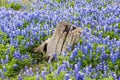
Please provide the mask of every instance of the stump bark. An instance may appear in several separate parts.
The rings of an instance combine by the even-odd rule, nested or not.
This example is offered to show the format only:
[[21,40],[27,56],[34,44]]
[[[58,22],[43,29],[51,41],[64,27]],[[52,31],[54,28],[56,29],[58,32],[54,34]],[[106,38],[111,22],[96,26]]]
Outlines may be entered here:
[[55,54],[59,55],[64,52],[68,51],[68,46],[69,44],[72,48],[76,43],[77,45],[78,40],[79,41],[82,30],[78,27],[74,27],[76,26],[70,24],[66,22],[60,22],[57,26],[53,35],[51,38],[49,38],[45,41],[39,46],[34,50],[34,52],[41,53],[46,53],[46,56],[50,57],[49,58],[49,62],[53,59],[54,55]]

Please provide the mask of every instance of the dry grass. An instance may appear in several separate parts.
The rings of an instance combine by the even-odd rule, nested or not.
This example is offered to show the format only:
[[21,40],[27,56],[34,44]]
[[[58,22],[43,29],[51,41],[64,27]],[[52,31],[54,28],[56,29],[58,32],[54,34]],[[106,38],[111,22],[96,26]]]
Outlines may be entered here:
[[23,3],[27,3],[29,1],[27,0],[22,0]]
[[0,6],[5,6],[6,4],[6,0],[0,0]]

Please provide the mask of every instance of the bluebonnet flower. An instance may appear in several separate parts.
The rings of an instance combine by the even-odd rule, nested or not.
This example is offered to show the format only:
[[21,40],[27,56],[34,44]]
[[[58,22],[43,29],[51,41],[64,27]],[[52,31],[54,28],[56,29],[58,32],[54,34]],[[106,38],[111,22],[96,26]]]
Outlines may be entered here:
[[64,71],[67,71],[67,66],[65,62],[63,62],[62,65],[62,69],[60,70]]
[[28,56],[30,55],[26,54],[24,55],[25,59],[28,59],[30,57]]
[[86,46],[85,45],[83,49],[85,49],[83,51],[86,56],[88,53],[88,47]]
[[28,48],[30,44],[30,42],[27,42],[25,46],[25,48]]
[[34,75],[34,71],[33,73],[31,66],[29,70],[28,68],[25,72],[25,75],[29,76],[33,76]]
[[5,62],[3,58],[1,58],[1,63],[4,64],[5,64]]
[[78,74],[79,70],[80,70],[77,64],[75,64],[74,68],[75,66],[75,74]]
[[79,68],[80,70],[82,66],[82,61],[79,57],[77,63],[77,64]]
[[58,64],[57,73],[55,74],[59,75],[59,73],[65,68],[61,67],[63,66]]
[[108,77],[108,72],[106,71],[104,71],[103,77]]
[[77,43],[77,48],[81,49],[80,48],[80,43]]
[[66,52],[62,52],[62,56],[65,56],[63,57],[67,56]]
[[76,80],[85,80],[84,75],[84,74],[79,71],[77,75],[76,76]]
[[14,53],[14,57],[15,59],[19,59],[22,60],[22,56],[20,52],[21,51],[15,51]]
[[120,76],[119,75],[117,80],[120,80]]
[[104,28],[104,32],[108,31],[107,30],[105,25]]
[[7,70],[5,66],[3,66],[3,71],[6,72]]
[[87,45],[90,50],[92,50],[92,45],[93,44],[89,43]]
[[92,73],[92,65],[89,65],[88,68],[89,73]]
[[74,56],[72,55],[70,55],[70,60],[73,61],[74,60]]
[[94,80],[98,75],[99,77],[99,73],[95,73],[92,77]]
[[76,47],[73,51],[72,55],[75,56],[79,55],[78,54],[78,49]]
[[5,79],[5,76],[3,71],[0,71],[1,77],[3,79]]
[[26,71],[28,68],[28,66],[25,66],[24,70]]
[[69,69],[71,67],[71,63],[70,65],[69,61],[66,61],[66,65]]
[[68,74],[69,73],[65,74],[65,80],[69,80],[70,79],[70,75]]
[[100,64],[99,63],[96,67],[97,72],[98,71],[102,69],[102,65]]
[[34,73],[31,67],[29,69],[29,73],[32,77],[34,74]]
[[7,48],[7,52],[9,55],[10,51],[10,47]]
[[19,74],[18,79],[19,80],[23,80],[22,76]]
[[93,52],[90,48],[90,56],[89,54],[90,58],[91,60],[92,58],[92,54]]
[[28,69],[23,73],[28,76],[29,76],[29,70]]
[[117,80],[117,74],[116,76],[115,72],[111,72],[111,76],[115,79],[113,80]]
[[18,66],[18,64],[14,64],[13,67],[13,68],[17,68]]
[[99,38],[103,38],[102,37],[103,32],[101,31],[98,35]]
[[39,72],[39,68],[37,66],[36,71],[37,72]]
[[36,80],[40,80],[39,75],[38,71],[37,73],[36,71]]
[[68,51],[71,51],[72,50],[70,45],[68,45]]
[[110,58],[113,63],[114,65],[116,61],[119,57],[119,54],[110,54]]
[[41,74],[41,75],[43,79],[44,80],[46,80],[46,77],[45,76],[47,75],[46,71],[42,71]]
[[83,67],[83,72],[87,75],[91,74],[90,73],[88,67],[88,66],[84,68]]
[[54,57],[55,61],[58,61],[58,58],[56,53],[55,52]]
[[82,55],[82,59],[85,60],[86,58],[86,56],[84,55]]
[[105,51],[103,49],[101,56],[100,55],[101,60],[103,60],[107,58],[108,57]]
[[53,70],[53,68],[51,64],[50,66],[50,70],[48,71],[52,72]]

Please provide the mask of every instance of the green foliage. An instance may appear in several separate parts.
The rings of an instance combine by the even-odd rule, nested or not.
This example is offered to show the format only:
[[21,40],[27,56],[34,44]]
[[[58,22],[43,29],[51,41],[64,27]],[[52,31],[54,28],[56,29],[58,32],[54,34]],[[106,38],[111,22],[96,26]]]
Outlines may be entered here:
[[12,2],[13,3],[7,4],[6,3],[6,8],[12,8],[14,10],[20,10],[23,6],[21,4]]
[[[98,79],[97,80],[115,80],[110,76],[106,77],[108,78],[102,78],[102,77]],[[95,80],[97,79],[91,79],[90,77],[86,76],[85,75],[85,80]]]
[[30,76],[28,77],[24,77],[24,80],[36,80],[36,76]]
[[120,30],[120,23],[118,23],[118,27]]
[[88,3],[93,1],[91,0],[86,0]]
[[[120,60],[119,58],[116,62],[116,63],[113,64],[112,61],[108,60],[110,61],[108,61],[109,67],[112,71],[115,71],[117,75],[120,75],[120,70],[119,72],[120,64]],[[116,68],[115,69],[115,67],[116,67]]]
[[29,24],[30,26],[30,22],[29,22],[25,20],[23,26],[25,29]]
[[57,76],[53,76],[56,74],[54,73],[49,74],[46,76],[46,80],[57,80],[55,79],[60,80],[64,80],[64,77],[66,72],[62,71],[63,72],[59,72],[61,73]]
[[110,50],[108,49],[106,49],[105,52],[110,55]]
[[34,22],[35,24],[38,23],[38,19],[35,19]]
[[118,40],[120,39],[119,34],[116,33],[115,35],[114,31],[108,31],[103,33],[103,37],[104,37],[110,36],[110,40],[111,39],[117,38],[115,39]]
[[103,80],[115,80],[110,76],[106,78],[103,78]]
[[88,28],[91,28],[91,26],[92,25],[88,24]]
[[[6,76],[11,77],[18,75],[20,70],[23,68],[24,68],[25,65],[30,65],[30,59],[26,59],[22,60],[23,61],[13,58],[12,59],[9,63],[5,65],[7,70],[5,73]],[[16,67],[14,67],[15,64],[19,65]]]
[[59,3],[62,1],[60,0],[55,0]]
[[10,77],[11,76],[15,75],[16,73],[16,72],[13,67],[13,66],[16,62],[17,61],[13,58],[10,63],[9,62],[6,66],[7,72],[6,70],[5,75]]
[[21,36],[16,36],[15,40],[16,40],[20,41],[17,43],[21,44],[20,43],[24,38],[24,36],[20,35]]
[[117,70],[115,70],[117,75],[120,75],[120,69],[119,71],[120,65],[120,59],[119,58],[116,62],[116,65],[119,67],[115,69]]
[[[9,38],[8,38],[7,34],[3,33],[5,32],[0,31],[0,36],[5,43],[6,44],[0,44],[0,58],[1,58],[5,59],[7,54],[9,57],[9,61],[5,66],[7,70],[5,73],[4,71],[5,75],[5,76],[12,77],[12,76],[16,76],[21,69],[24,68],[25,65],[30,65],[31,63],[30,57],[27,59],[22,60],[14,59],[13,54],[16,49],[14,46],[10,46],[9,42]],[[23,53],[26,54],[27,53],[23,46],[22,45],[20,50],[23,55]],[[20,41],[25,37],[22,36],[18,36],[16,39]],[[13,68],[13,67],[16,63],[18,66],[17,68]],[[0,65],[0,69],[2,69],[3,68],[1,63]]]
[[47,80],[55,80],[54,73],[51,73],[46,76]]
[[51,37],[51,35],[47,36],[46,37],[45,35],[41,37],[41,41],[44,41]]
[[74,7],[74,1],[72,1],[71,3],[70,1],[70,5],[73,9]]
[[79,39],[79,43],[82,44],[83,43],[82,39],[83,38]]
[[[9,40],[8,35],[0,30],[0,35],[1,41],[3,40],[5,45],[8,44],[10,39]],[[1,43],[2,42],[0,42],[0,43]]]

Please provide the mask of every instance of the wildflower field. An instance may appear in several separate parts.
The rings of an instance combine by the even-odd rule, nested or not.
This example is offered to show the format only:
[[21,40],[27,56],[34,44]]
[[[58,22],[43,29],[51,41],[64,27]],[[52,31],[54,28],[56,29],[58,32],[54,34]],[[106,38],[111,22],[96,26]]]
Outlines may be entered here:
[[[1,0],[0,0],[0,80],[120,80],[120,5],[119,0],[113,1],[115,0],[35,0],[31,0],[31,2],[26,0],[6,0],[3,6]],[[39,54],[34,52],[34,48],[38,46],[44,41],[50,37],[51,37],[57,24],[62,21],[66,21],[82,29],[82,33],[79,42],[75,45],[73,50],[70,45],[68,48],[69,52],[65,52],[60,55],[54,56],[54,60],[48,63],[45,58],[45,54]]]

